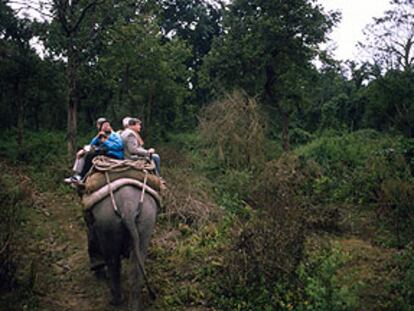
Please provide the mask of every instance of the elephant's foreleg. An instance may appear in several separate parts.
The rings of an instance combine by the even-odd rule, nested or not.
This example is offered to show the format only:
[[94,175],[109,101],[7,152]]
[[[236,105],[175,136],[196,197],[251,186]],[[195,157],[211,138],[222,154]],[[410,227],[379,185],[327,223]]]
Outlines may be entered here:
[[97,272],[103,272],[105,265],[105,261],[102,254],[97,236],[93,226],[93,214],[89,211],[84,211],[84,219],[87,226],[88,251],[90,262],[90,267],[92,271]]
[[108,264],[108,271],[110,276],[110,280],[111,298],[110,303],[113,305],[118,305],[122,303],[121,285],[120,281],[121,273],[121,262],[120,257],[119,257],[111,259],[107,264]]

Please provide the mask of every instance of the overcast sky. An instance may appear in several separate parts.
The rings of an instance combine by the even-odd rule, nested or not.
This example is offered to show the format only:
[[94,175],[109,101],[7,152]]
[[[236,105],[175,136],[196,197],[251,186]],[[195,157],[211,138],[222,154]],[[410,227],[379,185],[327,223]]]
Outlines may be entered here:
[[362,31],[366,25],[372,22],[372,17],[381,17],[385,11],[391,7],[388,0],[317,0],[324,6],[325,11],[334,10],[340,10],[342,13],[342,19],[338,26],[333,31],[330,36],[334,42],[337,48],[334,54],[336,58],[341,60],[350,59],[357,60],[358,57],[356,45],[358,41],[363,41],[363,36]]

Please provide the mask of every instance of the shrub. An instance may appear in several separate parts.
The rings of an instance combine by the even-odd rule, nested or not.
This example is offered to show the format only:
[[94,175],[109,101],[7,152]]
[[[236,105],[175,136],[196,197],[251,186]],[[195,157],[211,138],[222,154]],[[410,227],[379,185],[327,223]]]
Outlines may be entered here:
[[29,275],[22,276],[19,257],[16,253],[16,247],[18,240],[17,233],[21,224],[24,220],[24,209],[27,208],[27,202],[30,201],[31,194],[29,186],[25,184],[16,184],[16,178],[7,171],[7,167],[4,163],[0,163],[0,168],[2,172],[0,176],[0,240],[0,293],[2,297],[0,301],[0,309],[9,310],[21,310],[29,306],[35,310],[36,300],[33,293],[35,274],[32,266]]
[[228,94],[222,99],[206,107],[202,113],[203,117],[200,122],[199,128],[202,140],[206,147],[212,149],[216,161],[225,169],[229,168],[236,169],[252,169],[261,166],[264,160],[265,151],[264,147],[265,135],[265,124],[261,115],[258,104],[254,98],[249,98],[245,93],[239,92],[233,92],[232,94]]
[[302,299],[296,302],[295,310],[299,311],[304,310],[326,311],[355,310],[358,305],[358,298],[357,293],[359,284],[355,284],[353,288],[348,288],[340,285],[341,283],[338,279],[337,275],[339,271],[349,259],[349,255],[345,254],[337,247],[325,247],[309,255],[305,261],[299,266],[298,271],[299,278],[303,286]]
[[321,167],[321,177],[315,180],[314,186],[321,202],[336,203],[346,202],[353,203],[372,202],[374,198],[373,194],[375,193],[386,176],[390,177],[398,174],[408,176],[404,171],[409,172],[403,159],[408,157],[411,149],[406,139],[391,137],[385,137],[379,133],[372,130],[363,130],[354,133],[331,136],[327,135],[315,140],[309,144],[296,149],[295,154],[304,159],[314,161]]
[[294,145],[299,145],[306,144],[310,142],[314,139],[314,136],[310,133],[300,128],[296,127],[292,129],[289,134],[290,138],[290,142]]
[[399,276],[395,280],[389,284],[393,293],[397,296],[390,303],[389,309],[392,310],[413,311],[414,309],[414,244],[411,243],[402,251],[397,254],[395,258],[395,265],[394,269],[398,272]]
[[326,135],[294,151],[305,161],[314,160],[320,168],[320,174],[315,177],[306,197],[313,207],[322,205],[326,211],[328,206],[333,206],[345,203],[355,204],[362,208],[371,207],[376,213],[382,227],[392,233],[394,237],[386,242],[390,242],[395,246],[402,247],[412,240],[413,231],[414,213],[411,207],[414,196],[412,163],[413,145],[413,140],[400,137],[385,136],[372,130],[363,130],[358,132],[334,136]]
[[408,243],[413,241],[414,231],[414,212],[412,208],[414,200],[414,180],[404,181],[406,180],[392,179],[388,179],[381,183],[378,193],[378,206],[376,210],[380,220],[387,225],[387,227],[391,229],[395,237],[394,245],[401,248]]
[[216,182],[220,186],[222,191],[234,194],[240,197],[245,197],[249,194],[250,190],[250,183],[252,179],[252,173],[247,170],[240,170],[228,169],[222,174],[217,176]]
[[175,144],[171,146],[165,146],[162,150],[162,159],[164,163],[168,163],[168,166],[163,166],[162,174],[167,181],[167,190],[165,193],[163,202],[164,208],[164,216],[170,221],[196,227],[196,228],[204,224],[216,221],[221,218],[222,212],[214,203],[214,199],[210,196],[213,191],[208,179],[198,174],[193,173],[194,164],[187,154],[187,152],[180,152]]
[[298,202],[299,189],[306,179],[304,174],[298,168],[300,162],[298,158],[287,155],[281,159],[269,162],[257,179],[257,185],[251,195],[251,200],[256,211],[248,222],[237,225],[234,231],[231,245],[236,245],[227,252],[226,264],[217,285],[218,304],[222,310],[272,310],[280,306],[278,297],[285,295],[290,290],[288,284],[295,281],[295,271],[303,258],[304,244],[306,234],[303,210]]
[[225,264],[222,271],[218,273],[215,291],[216,301],[221,310],[274,310],[280,306],[280,301],[274,297],[284,296],[289,290],[287,284],[295,282],[294,273],[302,258],[305,234],[298,209],[283,207],[277,212],[266,210],[261,211],[249,222],[236,228],[233,234],[233,243],[234,247],[226,252]]
[[28,164],[34,165],[38,167],[52,162],[65,157],[67,151],[66,146],[65,134],[61,132],[42,131],[40,132],[26,132],[24,139],[24,146],[17,146],[16,133],[12,130],[8,131],[4,131],[1,138],[3,142],[0,148],[0,155],[13,161],[17,161]]

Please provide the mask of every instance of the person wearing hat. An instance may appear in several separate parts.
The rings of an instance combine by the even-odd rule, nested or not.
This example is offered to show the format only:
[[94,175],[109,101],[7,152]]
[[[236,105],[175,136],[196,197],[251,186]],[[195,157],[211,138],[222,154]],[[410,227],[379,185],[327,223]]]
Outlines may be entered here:
[[73,169],[73,175],[65,179],[64,182],[71,184],[73,183],[80,184],[92,165],[92,159],[98,155],[103,155],[117,159],[124,159],[124,148],[122,139],[119,134],[114,132],[108,120],[104,118],[99,118],[96,122],[96,126],[98,130],[97,135],[91,140],[90,144],[83,147],[77,154],[75,163]]
[[156,154],[154,148],[146,149],[143,148],[144,142],[140,134],[142,126],[141,120],[137,118],[125,117],[122,122],[124,127],[124,131],[122,132],[121,136],[124,143],[124,153],[126,159],[136,159],[140,157],[147,157],[154,160],[156,173],[159,177],[160,173],[160,155]]

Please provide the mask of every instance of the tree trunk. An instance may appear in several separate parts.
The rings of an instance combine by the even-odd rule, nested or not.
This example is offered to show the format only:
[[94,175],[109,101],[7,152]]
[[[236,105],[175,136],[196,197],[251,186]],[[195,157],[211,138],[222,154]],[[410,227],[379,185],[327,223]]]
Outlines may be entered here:
[[412,48],[414,43],[412,39],[414,38],[409,38],[406,43],[404,47],[404,62],[403,67],[406,72],[412,68],[412,60],[413,60],[411,56]]
[[73,38],[74,34],[71,32],[69,35],[68,60],[67,68],[68,90],[68,113],[67,126],[68,156],[74,155],[76,146],[77,126],[77,114],[78,104],[77,93],[76,74],[77,68],[76,57],[74,49],[74,42]]
[[19,150],[20,151],[23,145],[24,137],[24,109],[22,89],[22,85],[21,81],[17,81],[15,85],[16,98],[17,118],[17,129],[18,133],[17,138],[17,142]]
[[282,137],[283,149],[286,153],[287,152],[290,150],[289,131],[290,119],[288,113],[282,112]]
[[150,81],[152,82],[149,82],[149,86],[148,90],[149,92],[148,96],[146,112],[144,117],[145,121],[145,136],[148,137],[149,137],[150,130],[150,125],[152,117],[152,109],[154,102],[154,94],[153,94],[155,90],[154,82]]

